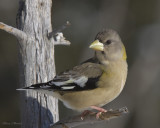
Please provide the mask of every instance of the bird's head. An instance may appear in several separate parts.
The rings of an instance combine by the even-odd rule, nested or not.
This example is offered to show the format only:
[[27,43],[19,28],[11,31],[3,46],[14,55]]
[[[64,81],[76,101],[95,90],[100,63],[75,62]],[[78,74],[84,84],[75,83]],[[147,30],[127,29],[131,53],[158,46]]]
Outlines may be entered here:
[[96,35],[95,40],[89,47],[90,48],[91,48],[96,51],[96,56],[100,62],[105,64],[106,63],[110,62],[111,61],[122,60],[126,60],[126,53],[125,48],[117,32],[113,30],[106,30],[108,29],[104,30],[100,32]]

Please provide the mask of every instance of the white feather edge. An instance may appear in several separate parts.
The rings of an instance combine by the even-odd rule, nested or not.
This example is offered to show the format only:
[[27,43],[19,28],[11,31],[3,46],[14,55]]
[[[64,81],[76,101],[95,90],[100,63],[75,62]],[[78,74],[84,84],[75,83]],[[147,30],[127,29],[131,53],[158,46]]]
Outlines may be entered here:
[[76,86],[65,86],[60,88],[62,88],[64,90],[72,89]]
[[[52,81],[51,83],[57,86],[68,85],[66,84],[74,83],[80,86],[80,87],[84,87],[86,82],[88,81],[88,78],[84,76],[80,76],[82,77],[77,77],[79,78],[75,79],[72,78],[66,81],[62,82],[56,82]],[[75,87],[73,86],[68,86],[67,89],[69,88],[72,89]],[[64,87],[63,88],[64,90]]]

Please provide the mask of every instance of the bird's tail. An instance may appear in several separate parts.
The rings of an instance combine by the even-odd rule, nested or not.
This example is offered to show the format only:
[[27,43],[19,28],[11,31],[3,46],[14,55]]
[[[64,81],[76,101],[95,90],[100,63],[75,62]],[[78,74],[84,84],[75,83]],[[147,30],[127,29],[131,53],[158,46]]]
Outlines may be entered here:
[[46,89],[51,87],[46,84],[48,83],[40,83],[38,84],[34,84],[30,86],[22,88],[16,89],[17,90],[21,91],[22,90],[26,90],[31,89],[36,90],[41,89],[45,89],[46,87]]

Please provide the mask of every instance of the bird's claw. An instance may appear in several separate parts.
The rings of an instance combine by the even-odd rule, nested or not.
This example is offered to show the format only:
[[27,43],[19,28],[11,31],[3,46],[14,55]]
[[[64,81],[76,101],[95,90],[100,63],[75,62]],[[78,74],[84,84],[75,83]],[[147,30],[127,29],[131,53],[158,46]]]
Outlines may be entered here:
[[103,112],[98,112],[96,115],[96,119],[100,119],[99,118],[102,113]]
[[94,113],[92,111],[86,110],[81,114],[81,120],[84,120],[84,117],[88,115],[89,114]]

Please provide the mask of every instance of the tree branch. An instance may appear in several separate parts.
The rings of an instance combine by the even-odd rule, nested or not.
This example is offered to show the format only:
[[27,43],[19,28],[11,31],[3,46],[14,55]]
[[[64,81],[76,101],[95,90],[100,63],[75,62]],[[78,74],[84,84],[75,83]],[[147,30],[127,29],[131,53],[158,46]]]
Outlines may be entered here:
[[0,29],[1,29],[13,35],[19,39],[27,39],[27,35],[22,31],[16,28],[10,26],[1,22],[0,23]]
[[54,40],[54,45],[70,45],[71,44],[68,40],[67,41],[63,35],[63,33],[59,32],[58,32],[54,38],[55,42]]
[[62,31],[67,28],[67,27],[71,25],[69,21],[65,21],[67,22],[58,28],[55,28],[52,32],[48,33],[48,39],[51,39],[53,36],[54,40],[54,45],[70,45],[71,44],[68,40],[67,41],[63,35]]
[[127,113],[128,113],[128,109],[125,107],[115,110],[110,110],[106,112],[101,114],[99,119],[96,119],[96,115],[97,113],[95,112],[89,113],[85,116],[83,120],[81,119],[81,115],[77,115],[72,117],[70,117],[64,120],[61,120],[56,123],[52,125],[51,124],[51,128],[72,128],[80,125],[89,124],[93,124],[103,122],[113,118],[121,116]]

